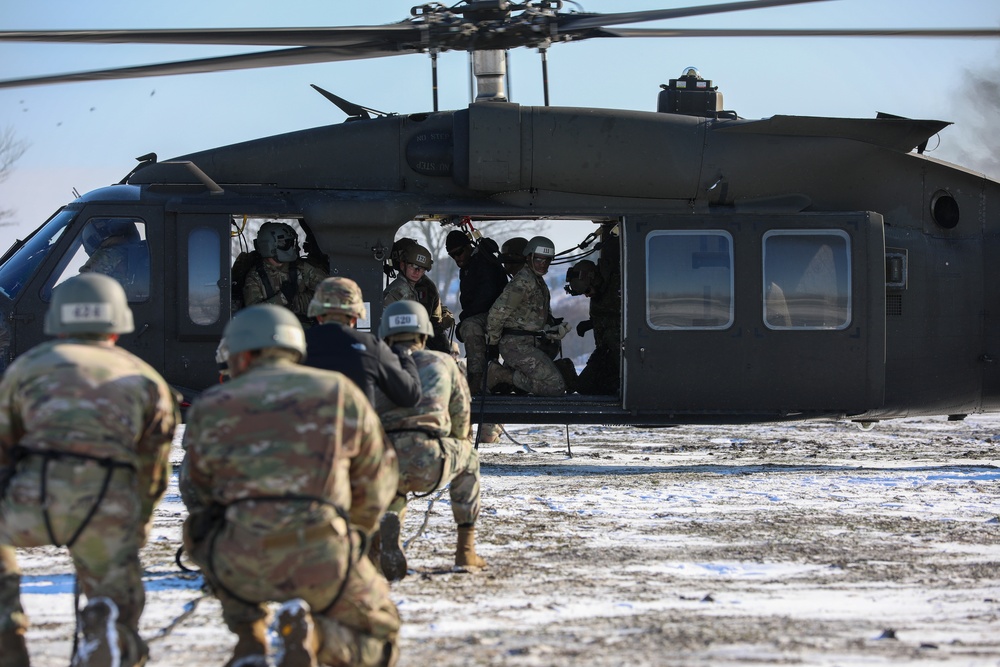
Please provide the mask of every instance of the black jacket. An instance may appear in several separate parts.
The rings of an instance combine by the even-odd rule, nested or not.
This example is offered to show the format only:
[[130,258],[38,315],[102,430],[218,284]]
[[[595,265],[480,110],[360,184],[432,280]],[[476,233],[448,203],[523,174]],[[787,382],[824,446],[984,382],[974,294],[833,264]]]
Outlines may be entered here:
[[468,263],[459,271],[460,302],[462,311],[459,317],[460,321],[472,316],[488,312],[497,298],[503,291],[508,281],[504,268],[496,258],[489,254],[476,251],[470,256]]
[[396,351],[370,333],[361,332],[341,323],[327,323],[306,329],[307,352],[304,364],[312,367],[341,372],[352,380],[366,395],[374,406],[374,389],[377,385],[396,405],[403,407],[414,407],[421,399],[421,386],[417,366],[407,351]]

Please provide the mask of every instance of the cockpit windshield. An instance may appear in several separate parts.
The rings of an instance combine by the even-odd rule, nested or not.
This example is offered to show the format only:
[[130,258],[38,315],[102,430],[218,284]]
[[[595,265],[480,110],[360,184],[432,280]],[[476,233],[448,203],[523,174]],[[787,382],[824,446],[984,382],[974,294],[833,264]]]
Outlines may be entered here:
[[77,215],[77,211],[62,210],[55,215],[41,228],[34,233],[0,268],[0,293],[11,299],[15,298],[45,259],[56,244],[68,225]]

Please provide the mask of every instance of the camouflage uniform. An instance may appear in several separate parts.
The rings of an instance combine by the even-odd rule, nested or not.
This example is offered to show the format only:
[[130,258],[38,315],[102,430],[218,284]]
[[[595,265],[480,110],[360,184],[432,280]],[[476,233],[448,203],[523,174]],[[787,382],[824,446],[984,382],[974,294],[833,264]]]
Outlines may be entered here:
[[[268,303],[286,306],[303,321],[307,319],[308,307],[318,284],[327,277],[326,273],[309,262],[300,260],[275,264],[263,259],[258,266],[261,266],[270,284],[270,297],[256,265],[247,272],[243,292],[244,307],[260,303]],[[290,300],[282,293],[281,286],[289,282],[291,266],[297,270],[294,298]]]
[[[189,410],[184,441],[186,452],[180,487],[191,516],[185,526],[185,543],[193,559],[200,564],[222,605],[225,623],[233,630],[262,620],[267,612],[263,602],[301,598],[310,604],[323,641],[319,658],[326,665],[382,665],[394,650],[401,620],[389,596],[388,584],[361,553],[357,531],[372,535],[398,484],[396,456],[386,445],[378,418],[361,391],[342,374],[300,366],[287,359],[256,358],[249,370],[228,383],[206,391]],[[202,523],[214,512],[224,512],[224,521]]]
[[410,408],[396,407],[380,389],[376,391],[376,409],[399,457],[399,497],[391,509],[401,512],[405,504],[405,493],[429,493],[449,483],[454,521],[460,525],[474,525],[480,510],[480,475],[478,454],[470,441],[471,423],[470,411],[471,401],[467,383],[455,360],[448,355],[435,351],[418,349],[411,352],[421,379],[422,398],[416,406]]
[[107,242],[97,249],[79,269],[79,273],[95,272],[110,276],[120,282],[124,282],[127,274],[128,256],[128,250],[125,239],[118,237],[108,240],[113,242]]
[[[82,590],[90,600],[104,595],[118,605],[118,632],[145,656],[146,650],[138,634],[138,622],[145,602],[138,553],[149,533],[153,508],[163,495],[170,477],[169,451],[173,432],[179,418],[174,394],[162,378],[143,361],[112,344],[87,338],[65,338],[35,346],[11,365],[0,383],[0,477],[5,467],[12,474],[0,504],[0,631],[28,625],[19,598],[20,573],[13,548],[67,544]],[[91,508],[95,513],[83,527]]]
[[387,286],[383,293],[383,308],[391,303],[403,300],[411,300],[422,304],[427,311],[434,331],[434,336],[428,342],[428,347],[442,352],[451,353],[451,348],[449,337],[449,330],[454,324],[454,317],[450,310],[443,306],[440,297],[439,291],[433,281],[424,274],[415,284],[411,284],[404,275],[400,275]]
[[550,356],[539,346],[542,341],[541,332],[551,321],[550,292],[543,278],[526,265],[512,279],[490,309],[487,324],[487,345],[498,345],[506,367],[513,369],[513,384],[518,388],[533,394],[545,396],[563,395],[566,390],[565,380]]

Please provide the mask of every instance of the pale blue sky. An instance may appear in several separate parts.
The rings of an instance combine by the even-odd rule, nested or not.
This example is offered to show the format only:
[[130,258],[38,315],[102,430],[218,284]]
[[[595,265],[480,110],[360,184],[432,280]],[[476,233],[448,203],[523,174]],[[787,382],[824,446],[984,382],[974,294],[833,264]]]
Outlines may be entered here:
[[[373,60],[124,81],[67,84],[0,91],[0,127],[10,127],[31,146],[6,184],[0,185],[0,208],[16,208],[18,225],[0,228],[0,247],[29,233],[60,205],[72,200],[72,187],[84,192],[118,180],[132,168],[136,156],[155,151],[161,159],[257,137],[343,121],[343,114],[309,87],[312,82],[356,103],[389,112],[417,112],[431,109],[429,59],[423,54]],[[721,88],[726,105],[748,119],[782,114],[871,118],[879,110],[904,116],[962,121],[965,70],[998,67],[1000,40],[849,38],[691,38],[687,39],[605,39],[555,46],[548,52],[552,104],[654,110],[660,85],[692,64]],[[41,29],[301,26],[383,24],[405,19],[414,2],[394,0],[351,2],[344,0],[174,0],[170,3],[111,0],[2,0],[0,30]],[[1000,27],[1000,4],[994,0],[833,0],[817,3],[647,24],[651,27],[702,28],[767,28]],[[102,45],[21,45],[0,45],[0,79],[236,53],[233,48]],[[538,55],[532,49],[513,52],[512,100],[527,105],[542,104]],[[469,103],[466,54],[448,53],[440,61],[441,107],[458,108]],[[585,0],[582,8],[594,12],[632,11],[700,4],[695,0]],[[942,133],[938,157],[953,160],[977,141],[952,128]]]

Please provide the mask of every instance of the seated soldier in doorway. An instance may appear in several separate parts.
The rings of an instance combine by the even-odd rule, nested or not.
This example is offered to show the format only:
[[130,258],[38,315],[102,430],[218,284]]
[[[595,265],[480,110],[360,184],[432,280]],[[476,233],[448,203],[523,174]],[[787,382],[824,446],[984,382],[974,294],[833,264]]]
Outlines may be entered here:
[[[557,396],[566,393],[567,383],[563,374],[550,356],[541,347],[543,340],[564,338],[570,326],[563,322],[554,325],[550,307],[550,294],[544,278],[555,255],[555,246],[547,237],[535,236],[525,246],[525,265],[508,284],[489,311],[487,323],[487,340],[489,356],[495,362],[489,364],[487,371],[487,385],[492,392],[502,385],[511,385],[517,390],[544,396]],[[504,360],[503,364],[497,363],[501,353]]]
[[453,314],[442,304],[438,288],[426,274],[433,267],[433,259],[429,250],[412,239],[404,238],[394,242],[391,254],[392,268],[401,274],[392,281],[383,292],[383,307],[400,300],[412,300],[422,304],[427,311],[434,331],[434,337],[429,341],[428,348],[453,354],[450,332],[455,323]]
[[325,272],[314,265],[300,258],[297,233],[289,224],[277,222],[266,222],[260,228],[253,244],[261,259],[247,272],[243,290],[243,306],[266,303],[284,306],[293,312],[303,324],[309,321],[307,311],[317,286],[326,276]]

